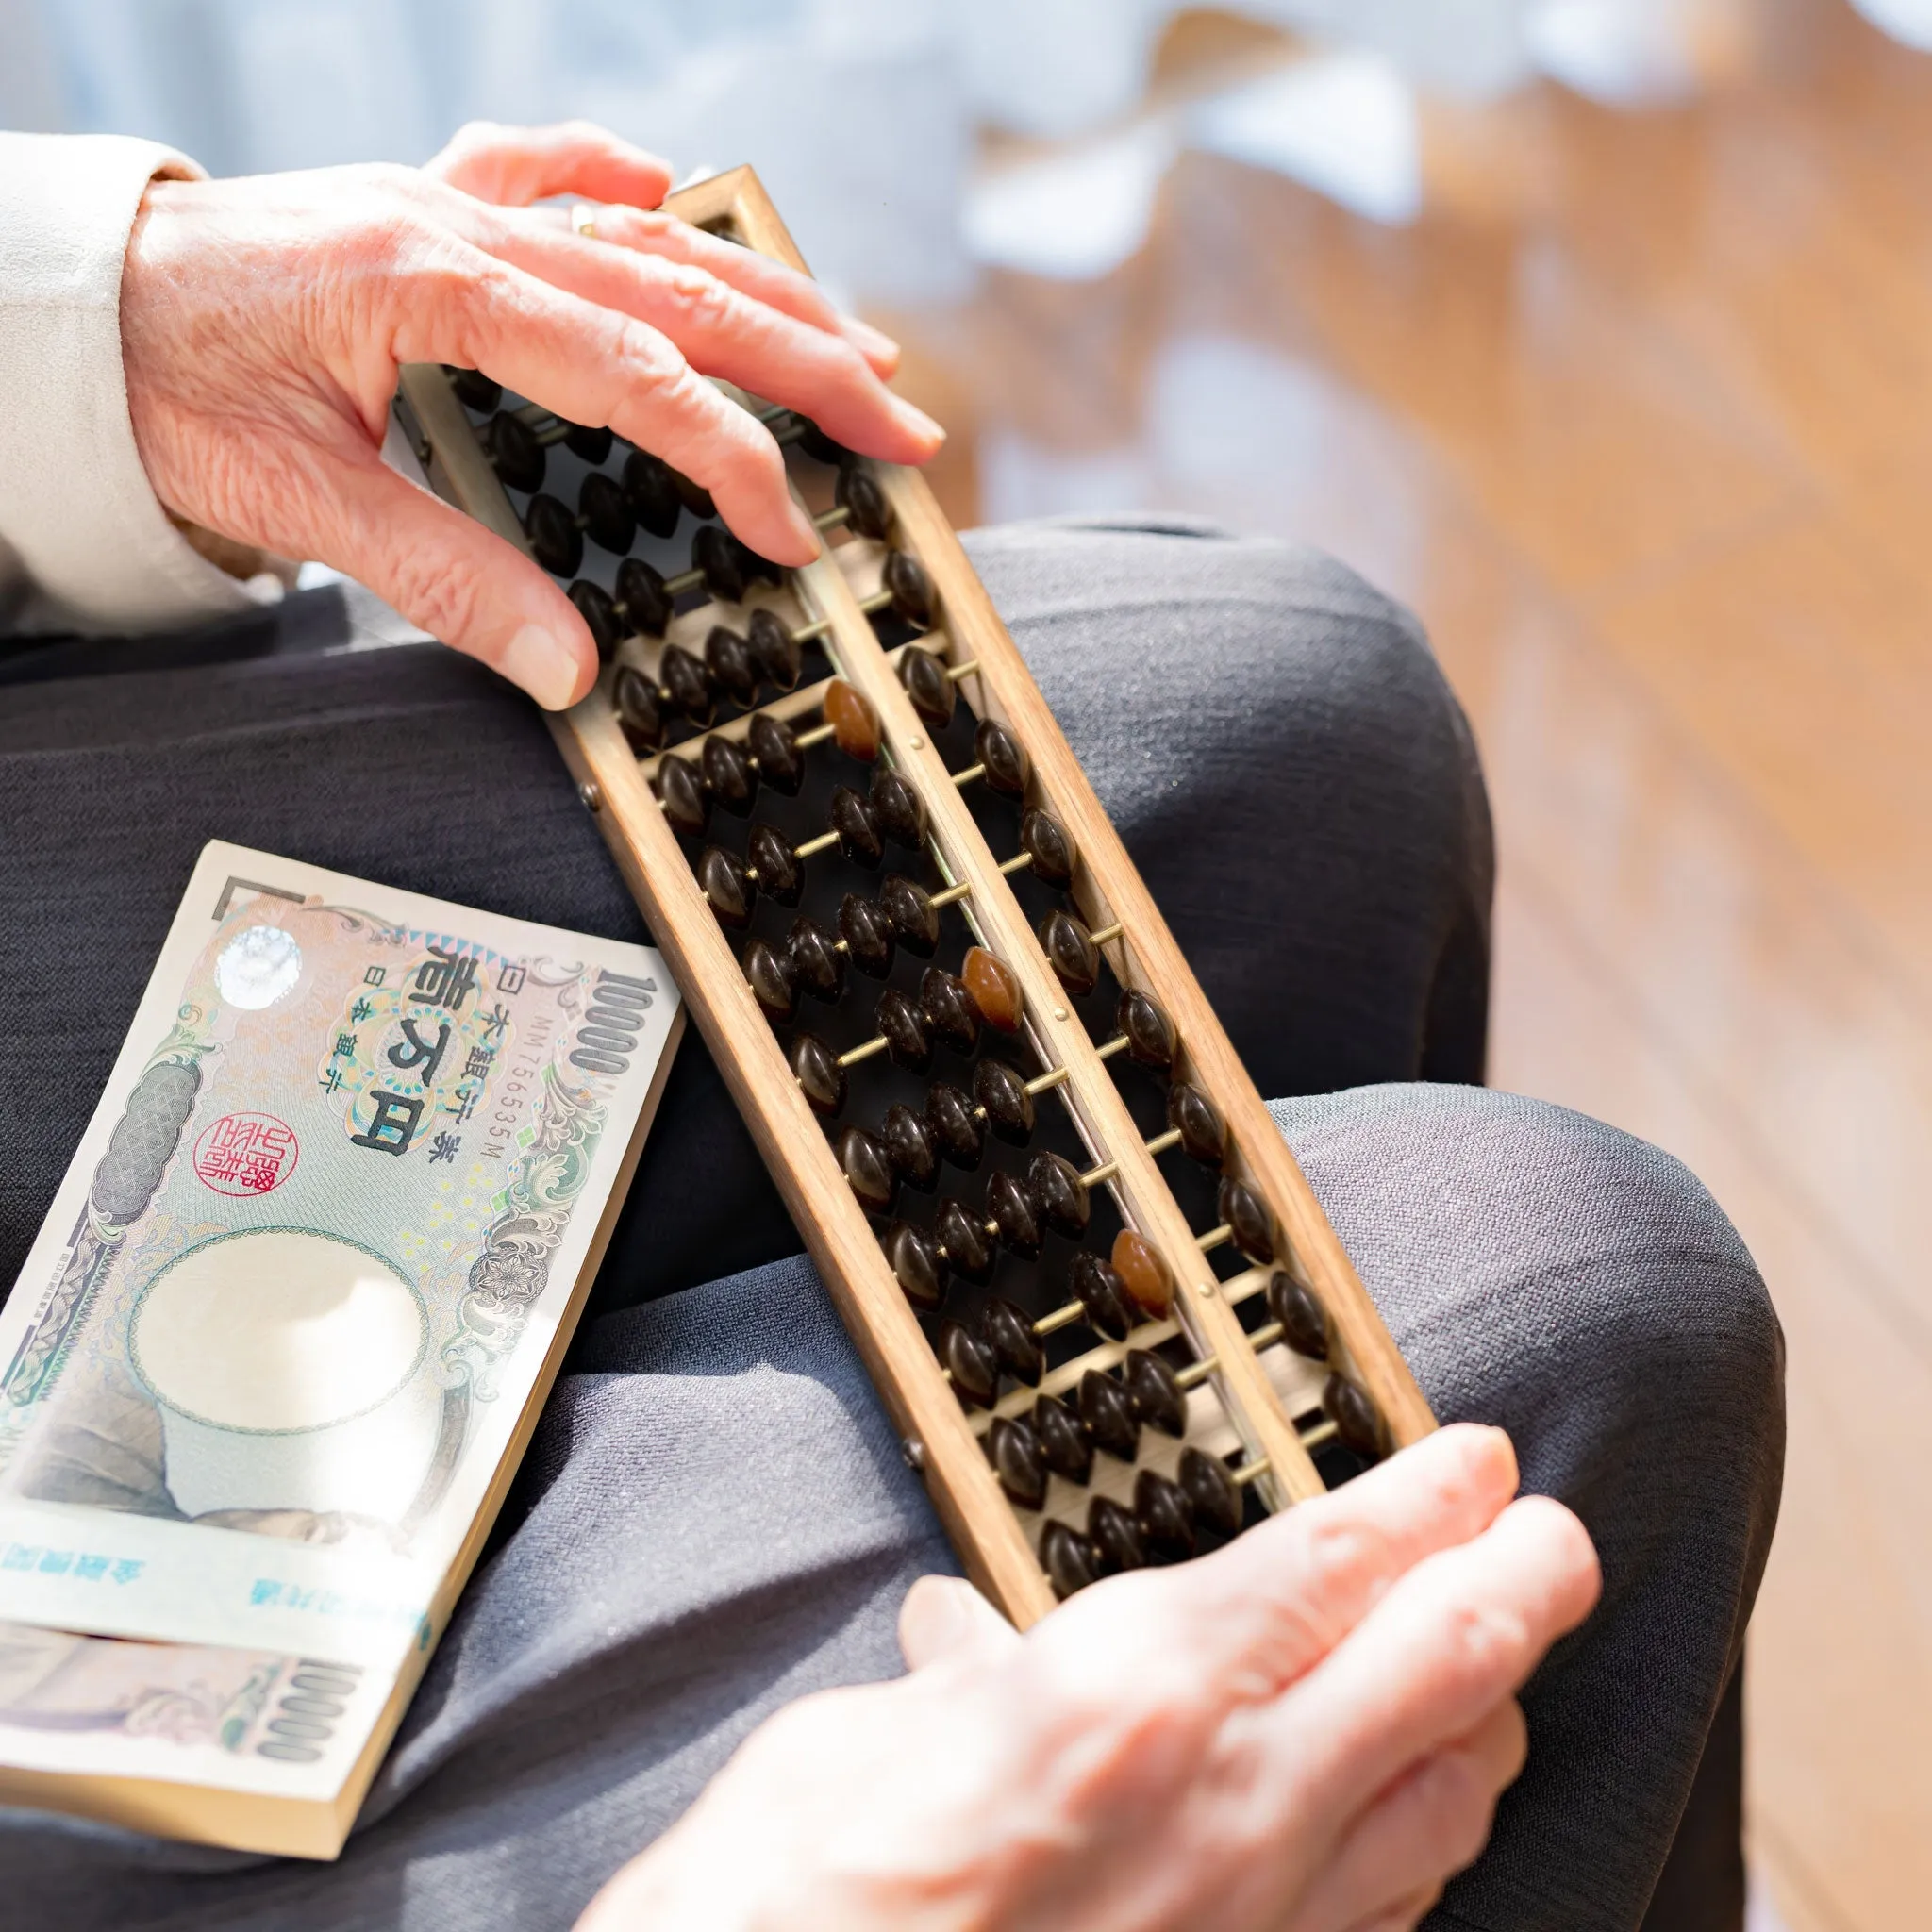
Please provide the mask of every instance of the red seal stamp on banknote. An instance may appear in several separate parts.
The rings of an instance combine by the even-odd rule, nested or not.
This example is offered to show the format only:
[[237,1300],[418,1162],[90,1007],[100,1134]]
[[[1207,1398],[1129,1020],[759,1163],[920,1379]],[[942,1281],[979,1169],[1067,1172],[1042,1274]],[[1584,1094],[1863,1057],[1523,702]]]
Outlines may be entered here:
[[195,1144],[193,1158],[195,1174],[205,1185],[223,1194],[243,1197],[269,1193],[295,1171],[300,1150],[295,1134],[283,1121],[264,1113],[240,1112],[224,1115],[202,1133]]

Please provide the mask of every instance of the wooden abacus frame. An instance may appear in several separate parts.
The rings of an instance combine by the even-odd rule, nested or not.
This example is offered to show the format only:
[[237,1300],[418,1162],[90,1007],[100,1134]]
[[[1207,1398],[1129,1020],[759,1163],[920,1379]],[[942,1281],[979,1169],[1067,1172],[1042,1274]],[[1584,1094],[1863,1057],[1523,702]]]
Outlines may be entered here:
[[[563,753],[749,1125],[937,1509],[974,1580],[1023,1628],[1056,1602],[1037,1556],[786,1058],[612,709],[608,671],[591,696],[551,722]],[[931,578],[940,615],[923,644],[944,657],[971,709],[1008,726],[1032,764],[1029,797],[1048,804],[1074,838],[1079,860],[1071,893],[1091,929],[1120,928],[1103,951],[1120,985],[1149,993],[1172,1019],[1180,1043],[1174,1069],[1212,1096],[1228,1124],[1228,1168],[1270,1208],[1292,1267],[1325,1307],[1336,1339],[1332,1359],[1372,1397],[1394,1445],[1408,1444],[1436,1426],[1427,1406],[924,481],[917,472],[873,463],[900,536]],[[1105,1062],[1065,997],[1026,917],[893,670],[842,560],[851,543],[790,575],[792,591],[824,635],[840,674],[876,708],[889,758],[926,803],[933,851],[949,880],[971,888],[968,908],[981,942],[1019,976],[1032,1041],[1045,1067],[1068,1070],[1060,1090],[1130,1225],[1159,1250],[1177,1284],[1174,1315],[1241,1442],[1264,1506],[1278,1509],[1326,1488],[1250,1338],[1167,1186]],[[530,542],[442,370],[427,365],[405,370],[402,391],[429,454],[434,485],[527,555]],[[741,168],[675,194],[671,211],[803,270],[803,261],[751,169]]]

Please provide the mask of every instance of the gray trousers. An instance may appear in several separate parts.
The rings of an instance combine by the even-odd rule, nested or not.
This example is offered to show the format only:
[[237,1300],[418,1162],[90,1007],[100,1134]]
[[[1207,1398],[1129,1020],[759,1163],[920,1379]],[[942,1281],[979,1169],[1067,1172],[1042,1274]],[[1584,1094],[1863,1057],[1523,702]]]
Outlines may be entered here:
[[[1478,1865],[1453,1884],[1432,1925],[1628,1932],[1645,1917],[1736,1664],[1774,1520],[1782,1455],[1782,1338],[1751,1257],[1706,1191],[1673,1158],[1572,1112],[1481,1089],[1491,868],[1487,809],[1469,732],[1413,622],[1340,566],[1300,550],[1149,521],[993,530],[971,545],[989,587],[1251,1069],[1288,1136],[1440,1416],[1501,1423],[1515,1436],[1526,1484],[1576,1508],[1604,1557],[1603,1605],[1528,1686],[1530,1757]],[[564,1927],[617,1865],[670,1824],[758,1719],[803,1691],[897,1672],[894,1615],[911,1579],[954,1561],[700,1043],[686,1044],[625,1222],[509,1507],[341,1861],[326,1868],[176,1845],[20,1812],[0,1812],[0,1895],[18,1923],[75,1927]],[[429,646],[339,656],[340,605],[314,599],[182,646],[37,646],[0,664],[0,984],[38,989],[0,1050],[0,1090],[39,1101],[0,1117],[0,1279],[10,1279],[92,1104],[199,843],[223,836],[460,901],[627,937],[642,930],[541,727],[525,704],[475,667]],[[1673,1924],[1720,1926],[1735,1908],[1735,1827],[1707,1858],[1719,1876]]]

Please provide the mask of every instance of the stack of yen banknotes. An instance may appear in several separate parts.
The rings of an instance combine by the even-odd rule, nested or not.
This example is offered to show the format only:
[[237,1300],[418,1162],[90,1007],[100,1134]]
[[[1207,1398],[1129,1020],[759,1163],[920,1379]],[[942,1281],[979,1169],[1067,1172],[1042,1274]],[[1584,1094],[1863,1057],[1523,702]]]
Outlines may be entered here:
[[223,843],[204,850],[98,1108],[0,1320],[0,1801],[78,1812],[137,1828],[254,1850],[334,1857],[441,1633],[537,1419],[635,1167],[683,1020],[677,994],[657,953],[454,907]]

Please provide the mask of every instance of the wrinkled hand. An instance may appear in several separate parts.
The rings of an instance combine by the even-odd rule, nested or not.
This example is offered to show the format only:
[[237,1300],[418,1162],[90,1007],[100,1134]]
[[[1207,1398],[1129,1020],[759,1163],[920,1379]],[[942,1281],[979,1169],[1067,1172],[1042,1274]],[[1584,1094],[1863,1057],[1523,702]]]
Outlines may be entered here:
[[908,1596],[900,1624],[910,1676],[803,1699],[757,1730],[682,1822],[604,1888],[577,1932],[751,1932],[751,1927],[890,1932],[1391,1932],[1413,1925],[1486,1840],[1495,1798],[1524,1762],[1524,1724],[1514,1694],[1551,1642],[1585,1617],[1600,1587],[1593,1549],[1574,1516],[1547,1499],[1514,1501],[1515,1457],[1502,1433],[1465,1425],[1445,1429],[1332,1495],[1299,1506],[1198,1562],[1097,1584],[1020,1638],[966,1584],[927,1577]]
[[[884,388],[898,353],[883,335],[837,313],[808,277],[654,210],[670,184],[665,164],[593,127],[576,125],[542,130],[469,127],[423,170],[376,165],[202,183],[161,180],[150,186],[130,243],[121,295],[124,350],[136,444],[158,496],[178,518],[238,542],[332,565],[370,586],[421,627],[490,663],[552,708],[582,697],[596,675],[595,647],[567,597],[531,560],[379,463],[399,364],[425,360],[475,368],[575,423],[614,428],[710,490],[726,523],[754,549],[782,565],[809,561],[819,541],[787,492],[781,455],[768,432],[703,377],[715,375],[808,414],[846,447],[898,462],[924,462],[941,441],[937,425]],[[575,232],[564,208],[528,204],[566,193],[596,204],[593,239]]]

